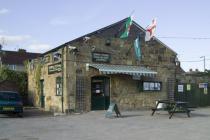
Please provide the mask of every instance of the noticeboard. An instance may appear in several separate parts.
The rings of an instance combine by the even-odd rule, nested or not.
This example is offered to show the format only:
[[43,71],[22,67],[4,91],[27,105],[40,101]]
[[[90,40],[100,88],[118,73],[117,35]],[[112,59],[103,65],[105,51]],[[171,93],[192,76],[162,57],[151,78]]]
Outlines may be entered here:
[[207,88],[208,87],[208,83],[199,83],[199,88]]
[[191,84],[187,84],[187,91],[190,91],[191,89]]
[[178,92],[184,92],[184,85],[178,85]]
[[204,94],[207,95],[208,93],[208,88],[204,88]]

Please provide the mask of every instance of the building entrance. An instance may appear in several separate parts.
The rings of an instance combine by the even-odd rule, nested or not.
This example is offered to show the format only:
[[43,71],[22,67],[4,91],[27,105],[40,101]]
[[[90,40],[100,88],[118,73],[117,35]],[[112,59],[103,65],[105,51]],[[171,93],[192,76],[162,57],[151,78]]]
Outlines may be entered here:
[[92,77],[91,82],[91,110],[107,110],[109,106],[110,102],[110,78],[106,77]]

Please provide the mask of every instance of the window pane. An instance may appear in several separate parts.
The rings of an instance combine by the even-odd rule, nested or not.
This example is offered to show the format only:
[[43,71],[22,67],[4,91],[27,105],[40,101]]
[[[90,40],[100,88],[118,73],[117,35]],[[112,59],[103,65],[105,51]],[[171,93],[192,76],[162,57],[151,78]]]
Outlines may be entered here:
[[160,91],[161,89],[161,83],[159,82],[143,82],[143,90],[146,91]]
[[158,82],[159,83],[155,83],[155,88],[153,89],[157,90],[160,90],[160,83]]
[[150,90],[154,90],[155,88],[155,84],[151,82],[150,85]]
[[143,90],[150,90],[149,86],[149,82],[144,82],[143,85]]

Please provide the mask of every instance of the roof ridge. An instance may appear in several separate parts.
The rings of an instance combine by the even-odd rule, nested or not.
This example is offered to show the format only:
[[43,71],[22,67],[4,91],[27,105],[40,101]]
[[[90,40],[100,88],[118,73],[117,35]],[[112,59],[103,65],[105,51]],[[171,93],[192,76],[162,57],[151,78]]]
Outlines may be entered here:
[[[59,45],[59,46],[44,53],[41,55],[44,55],[50,52],[52,52],[61,48],[64,47],[64,46],[69,44],[73,42],[74,41],[78,40],[86,36],[89,36],[99,32],[100,31],[104,30],[113,26],[117,24],[119,24],[126,21],[129,17],[127,17],[117,22],[111,24],[107,26],[101,28],[97,30],[86,34],[72,40],[65,43],[61,45]],[[176,52],[164,43],[158,39],[158,38],[154,36],[154,39],[158,42],[164,46],[169,49],[176,54],[177,54]],[[136,22],[134,21],[136,20],[133,20],[133,24],[138,28],[141,30],[144,30],[142,31],[146,32],[146,29],[145,29]]]
[[[0,50],[3,52],[9,52],[18,53],[22,53],[18,51],[6,50]],[[40,54],[42,53],[29,52],[28,53],[27,51],[23,53],[34,54]]]

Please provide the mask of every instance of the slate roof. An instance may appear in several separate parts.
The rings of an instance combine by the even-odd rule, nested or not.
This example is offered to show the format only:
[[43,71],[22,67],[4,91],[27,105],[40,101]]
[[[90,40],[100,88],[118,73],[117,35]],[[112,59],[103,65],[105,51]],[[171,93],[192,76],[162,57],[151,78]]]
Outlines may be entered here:
[[[116,37],[117,34],[118,38],[121,33],[120,30],[123,31],[123,29],[121,28],[123,28],[125,23],[127,19],[128,18],[126,18],[122,20],[112,24],[100,29],[93,32],[89,33],[77,38],[63,44],[59,46],[44,53],[43,54],[43,55],[47,54],[51,52],[53,52],[67,45],[71,45],[71,43],[78,41],[81,39],[82,39],[87,36],[88,37],[93,36],[91,35],[99,36],[104,35],[104,31],[106,35],[106,36],[115,37]],[[129,35],[128,39],[129,38],[133,38],[135,37],[136,39],[136,35],[133,34],[138,34],[141,30],[141,33],[145,33],[145,29],[139,25],[139,24],[134,21],[133,22],[132,26],[131,24],[131,29]],[[164,46],[170,50],[174,53],[177,54],[177,53],[165,44],[158,39],[159,38],[154,37],[156,41]]]

